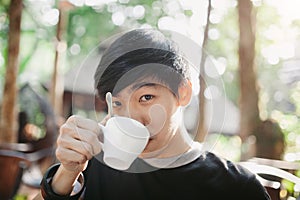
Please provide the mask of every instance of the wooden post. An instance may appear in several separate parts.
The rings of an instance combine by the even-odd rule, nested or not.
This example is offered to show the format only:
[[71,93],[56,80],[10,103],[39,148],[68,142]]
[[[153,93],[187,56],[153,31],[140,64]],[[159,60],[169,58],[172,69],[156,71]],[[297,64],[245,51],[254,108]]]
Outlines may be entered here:
[[50,88],[50,101],[56,115],[56,116],[60,116],[62,115],[63,105],[62,100],[63,102],[63,77],[61,73],[61,67],[63,64],[65,54],[67,47],[66,43],[63,39],[63,35],[65,31],[66,24],[65,13],[63,9],[59,5],[59,20],[57,25],[56,40],[55,54],[54,67],[52,76],[52,80]]
[[251,1],[244,0],[242,1],[238,1],[239,27],[240,32],[239,47],[238,54],[239,52],[239,68],[240,90],[240,97],[239,101],[240,115],[241,116],[240,123],[240,136],[244,145],[244,152],[242,152],[242,160],[252,157],[255,153],[253,149],[254,145],[253,139],[248,145],[247,143],[249,136],[253,134],[253,133],[256,128],[261,122],[259,114],[258,101],[258,87],[256,83],[255,60],[255,15]]
[[203,142],[208,132],[208,130],[206,126],[205,115],[205,102],[206,102],[204,94],[205,90],[207,86],[205,80],[205,73],[204,69],[205,65],[205,61],[207,57],[204,51],[205,48],[207,44],[209,27],[209,21],[211,9],[211,0],[208,0],[207,18],[206,23],[202,45],[202,52],[200,64],[199,85],[200,83],[199,100],[199,116],[197,133],[195,139],[196,141]]
[[21,0],[11,0],[9,11],[9,20],[8,43],[8,55],[6,71],[4,89],[2,102],[2,106],[0,124],[0,142],[17,142],[17,123],[16,111],[17,91],[18,89],[16,81],[18,73],[19,65],[18,61],[19,53],[20,36],[21,28],[21,18],[23,5]]

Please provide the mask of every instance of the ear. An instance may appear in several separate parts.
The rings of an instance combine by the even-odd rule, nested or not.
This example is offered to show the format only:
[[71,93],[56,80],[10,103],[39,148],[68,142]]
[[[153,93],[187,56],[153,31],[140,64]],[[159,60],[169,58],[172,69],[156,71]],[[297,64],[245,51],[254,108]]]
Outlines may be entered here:
[[184,106],[188,105],[191,99],[192,95],[192,82],[191,84],[190,80],[186,80],[181,84],[180,85],[178,89],[178,97],[179,95],[178,102],[179,106]]

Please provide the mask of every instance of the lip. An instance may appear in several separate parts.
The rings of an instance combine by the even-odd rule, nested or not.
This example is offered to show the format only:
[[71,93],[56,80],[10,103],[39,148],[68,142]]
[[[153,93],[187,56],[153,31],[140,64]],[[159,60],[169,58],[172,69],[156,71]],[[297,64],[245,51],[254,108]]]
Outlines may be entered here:
[[147,144],[148,145],[153,142],[151,141],[154,141],[154,138],[149,138]]
[[155,139],[155,136],[151,136],[150,138],[149,136],[149,140],[151,140]]

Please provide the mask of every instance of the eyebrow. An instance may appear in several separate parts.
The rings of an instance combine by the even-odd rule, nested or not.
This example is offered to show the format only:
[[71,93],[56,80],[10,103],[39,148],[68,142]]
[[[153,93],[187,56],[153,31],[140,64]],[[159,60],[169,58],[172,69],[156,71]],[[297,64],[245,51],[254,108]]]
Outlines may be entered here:
[[143,87],[155,87],[159,84],[155,83],[153,83],[149,82],[151,83],[147,82],[142,82],[134,84],[131,88],[131,90],[136,90]]

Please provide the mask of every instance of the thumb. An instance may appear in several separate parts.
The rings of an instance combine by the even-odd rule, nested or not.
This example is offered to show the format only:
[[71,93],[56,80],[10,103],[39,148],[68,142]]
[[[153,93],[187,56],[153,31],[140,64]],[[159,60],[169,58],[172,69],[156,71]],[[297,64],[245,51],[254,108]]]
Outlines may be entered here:
[[[100,127],[103,126],[105,126],[107,122],[111,117],[109,114],[105,116],[99,124]],[[101,143],[102,142],[103,144],[104,139],[103,130],[101,127],[100,129],[100,133],[98,137]]]
[[100,123],[101,125],[105,126],[107,122],[111,117],[109,114],[105,116]]

